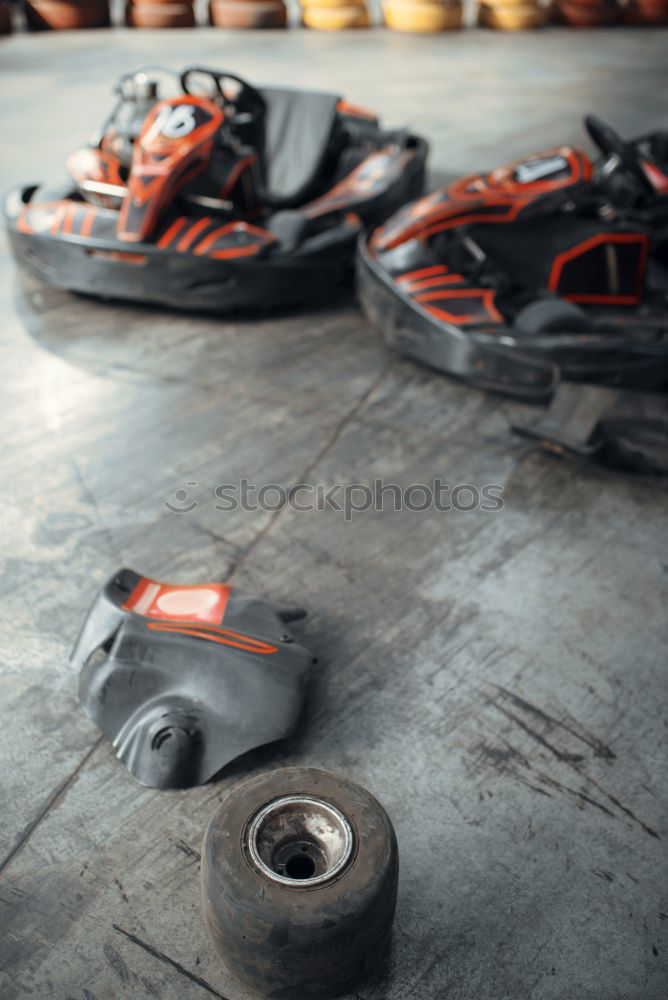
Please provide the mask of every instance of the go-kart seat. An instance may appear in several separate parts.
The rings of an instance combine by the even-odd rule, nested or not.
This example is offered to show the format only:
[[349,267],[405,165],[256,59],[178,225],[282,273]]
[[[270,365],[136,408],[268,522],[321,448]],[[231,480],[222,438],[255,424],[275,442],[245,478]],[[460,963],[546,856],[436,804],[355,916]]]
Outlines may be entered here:
[[340,99],[337,95],[314,92],[302,92],[276,88],[266,88],[261,91],[266,102],[264,152],[264,165],[266,192],[266,201],[276,208],[290,208],[302,204],[322,191],[327,175],[322,176],[327,163],[334,158],[344,140],[337,127],[337,105]]

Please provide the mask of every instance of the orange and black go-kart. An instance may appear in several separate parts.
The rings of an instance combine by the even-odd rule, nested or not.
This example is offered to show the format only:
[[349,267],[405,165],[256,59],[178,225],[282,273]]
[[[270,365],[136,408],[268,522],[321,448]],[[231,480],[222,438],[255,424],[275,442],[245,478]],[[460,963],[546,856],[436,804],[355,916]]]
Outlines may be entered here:
[[597,117],[585,118],[586,129],[602,155],[595,163],[579,150],[561,146],[483,175],[466,176],[404,207],[367,237],[360,238],[357,259],[359,297],[369,318],[398,352],[477,386],[538,402],[549,401],[560,381],[585,382],[638,390],[668,388],[668,131],[658,132],[627,142]]
[[70,155],[67,165],[72,180],[55,192],[34,184],[13,189],[5,199],[5,212],[14,254],[20,264],[52,286],[87,294],[214,312],[296,305],[326,299],[352,277],[356,239],[364,227],[376,225],[423,189],[427,142],[407,131],[382,129],[374,113],[350,104],[335,94],[255,87],[232,73],[192,67],[179,74],[151,68],[123,76],[116,85],[117,104],[95,141]]

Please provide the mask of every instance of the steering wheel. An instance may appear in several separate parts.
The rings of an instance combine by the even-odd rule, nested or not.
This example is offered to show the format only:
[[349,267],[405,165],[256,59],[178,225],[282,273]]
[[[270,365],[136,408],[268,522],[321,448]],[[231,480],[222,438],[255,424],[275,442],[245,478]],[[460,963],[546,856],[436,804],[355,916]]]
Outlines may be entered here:
[[[262,120],[264,116],[266,107],[265,99],[259,91],[240,77],[230,72],[219,72],[215,70],[203,67],[189,67],[180,75],[180,82],[184,92],[192,96],[206,97],[222,104],[227,108],[233,108],[235,120],[240,124],[251,124]],[[213,83],[213,93],[202,93],[192,89],[197,75],[205,77]],[[223,85],[226,80],[237,85],[238,89],[233,98],[227,95]]]
[[606,158],[615,156],[623,167],[641,186],[645,193],[655,195],[655,190],[644,170],[639,154],[633,145],[624,141],[616,131],[600,118],[594,115],[586,115],[585,120],[585,127],[592,140]]

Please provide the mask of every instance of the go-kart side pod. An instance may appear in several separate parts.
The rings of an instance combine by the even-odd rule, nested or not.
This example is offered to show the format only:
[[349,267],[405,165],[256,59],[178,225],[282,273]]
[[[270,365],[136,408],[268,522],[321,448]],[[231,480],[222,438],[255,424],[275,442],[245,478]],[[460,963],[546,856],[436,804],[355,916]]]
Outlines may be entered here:
[[286,737],[294,730],[301,710],[307,673],[314,659],[307,649],[295,642],[285,623],[303,617],[305,612],[241,594],[224,583],[185,586],[166,584],[143,577],[129,569],[121,569],[107,582],[93,602],[71,655],[71,664],[80,671],[79,698],[85,711],[113,744],[117,755],[143,785],[162,788],[182,788],[201,784],[212,778],[223,766],[252,748]]

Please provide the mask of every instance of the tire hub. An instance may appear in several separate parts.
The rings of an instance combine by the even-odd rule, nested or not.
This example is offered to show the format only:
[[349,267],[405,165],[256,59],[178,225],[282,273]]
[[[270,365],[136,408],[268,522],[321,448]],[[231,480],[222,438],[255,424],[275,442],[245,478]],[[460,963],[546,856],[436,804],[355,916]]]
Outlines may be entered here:
[[324,800],[310,796],[290,795],[275,799],[262,807],[251,820],[247,829],[246,842],[250,858],[266,877],[280,884],[304,888],[329,882],[345,868],[352,859],[354,840],[351,824],[339,809]]

